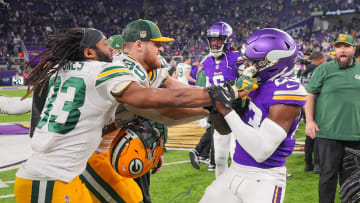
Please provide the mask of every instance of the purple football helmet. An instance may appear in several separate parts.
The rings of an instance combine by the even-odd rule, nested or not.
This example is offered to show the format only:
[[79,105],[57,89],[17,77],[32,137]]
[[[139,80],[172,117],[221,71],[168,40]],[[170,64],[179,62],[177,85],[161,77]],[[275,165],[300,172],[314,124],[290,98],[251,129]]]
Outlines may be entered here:
[[258,75],[260,78],[260,82],[262,83],[268,80],[273,80],[279,77],[284,76],[290,76],[293,72],[298,51],[295,40],[287,33],[281,30],[274,28],[266,28],[257,31],[251,35],[247,40],[241,51],[245,56],[249,60],[256,64],[258,71]]
[[[208,42],[209,44],[210,54],[215,57],[218,57],[226,53],[226,51],[230,49],[232,45],[233,35],[232,36],[233,31],[232,27],[228,24],[224,22],[217,22],[210,27],[207,32]],[[220,39],[223,41],[221,47],[212,47],[212,43],[210,42],[215,39]]]

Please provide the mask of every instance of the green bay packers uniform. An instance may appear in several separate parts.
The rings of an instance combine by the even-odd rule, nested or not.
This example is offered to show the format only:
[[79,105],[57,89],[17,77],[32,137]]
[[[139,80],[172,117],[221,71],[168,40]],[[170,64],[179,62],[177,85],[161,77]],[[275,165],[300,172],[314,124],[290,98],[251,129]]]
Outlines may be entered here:
[[[97,148],[102,139],[102,128],[111,118],[111,114],[118,104],[111,92],[121,83],[123,78],[117,76],[124,74],[130,74],[130,70],[124,70],[120,73],[116,75],[104,75],[101,71],[109,69],[109,63],[94,61],[80,61],[76,62],[69,62],[60,70],[57,76],[51,76],[48,87],[49,92],[39,121],[35,129],[31,142],[33,153],[27,161],[18,171],[16,175],[15,188],[15,196],[18,202],[92,202],[88,190],[78,177],[84,171],[88,159]],[[110,64],[110,69],[118,65]]]
[[[89,160],[85,171],[80,177],[85,184],[89,188],[93,202],[141,202],[143,198],[141,190],[137,183],[134,181],[133,177],[137,177],[130,174],[126,177],[121,175],[118,172],[123,169],[111,165],[119,160],[121,153],[113,153],[113,149],[120,150],[115,146],[123,146],[120,139],[124,136],[127,129],[121,126],[136,118],[134,117],[130,117],[128,118],[117,118],[121,122],[117,122],[117,127],[122,128],[121,132],[119,129],[105,135],[99,147]],[[117,91],[112,94],[121,95],[132,82],[135,77],[137,82],[144,87],[158,87],[169,78],[166,62],[162,57],[162,68],[157,69],[147,72],[136,60],[126,53],[121,53],[113,56],[113,60],[120,66],[109,67],[103,70],[98,80],[104,81],[116,75],[123,81],[122,85],[117,87]],[[123,104],[119,104],[118,109],[123,108]],[[128,170],[124,170],[122,174],[127,174]],[[109,151],[112,142],[113,146],[111,151]],[[116,114],[114,111],[112,115]]]

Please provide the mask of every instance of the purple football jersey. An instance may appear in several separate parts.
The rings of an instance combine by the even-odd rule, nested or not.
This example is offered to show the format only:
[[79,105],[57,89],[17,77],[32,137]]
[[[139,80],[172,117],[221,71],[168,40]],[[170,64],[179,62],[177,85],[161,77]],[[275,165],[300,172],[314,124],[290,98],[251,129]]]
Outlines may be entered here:
[[228,50],[226,54],[221,60],[219,64],[216,64],[214,57],[210,56],[207,57],[202,61],[203,69],[210,82],[212,86],[217,85],[223,84],[228,80],[235,80],[237,77],[237,71],[238,67],[242,64],[237,62],[240,55],[237,51]]
[[[255,128],[259,128],[262,122],[269,114],[269,110],[271,106],[279,104],[296,105],[301,106],[305,105],[307,92],[295,77],[282,77],[284,78],[279,78],[274,81],[267,81],[254,91],[249,93],[250,102],[249,109],[241,118],[245,123]],[[294,135],[301,117],[300,115],[299,118],[294,121],[285,139],[268,159],[261,163],[256,162],[244,149],[236,140],[236,147],[234,157],[234,161],[242,165],[267,169],[266,168],[285,166],[285,158],[291,155],[295,144],[295,139]]]
[[[198,75],[196,75],[198,70],[198,66],[196,65],[191,65],[192,68],[190,72],[190,76],[196,80],[197,76]],[[195,85],[195,83],[190,81],[188,81],[188,84],[191,85]]]

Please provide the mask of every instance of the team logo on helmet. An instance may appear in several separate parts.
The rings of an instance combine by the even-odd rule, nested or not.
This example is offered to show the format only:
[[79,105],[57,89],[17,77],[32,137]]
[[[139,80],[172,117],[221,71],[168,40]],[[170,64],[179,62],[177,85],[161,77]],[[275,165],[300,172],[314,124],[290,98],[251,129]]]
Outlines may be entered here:
[[143,162],[139,159],[136,158],[136,159],[131,160],[131,161],[129,165],[129,172],[132,174],[136,175],[142,172],[143,168]]
[[117,134],[117,135],[113,141],[110,151],[110,161],[114,170],[122,176],[124,177],[135,178],[139,177],[143,175],[156,166],[162,154],[164,145],[164,141],[162,137],[157,137],[157,135],[151,132],[154,129],[144,126],[136,127],[132,126],[132,129],[122,128]]
[[256,65],[258,70],[257,75],[261,83],[262,83],[268,80],[272,81],[279,77],[287,77],[292,75],[295,67],[295,63],[298,52],[295,40],[287,33],[281,30],[274,28],[265,28],[257,31],[249,36],[242,51],[248,61]]

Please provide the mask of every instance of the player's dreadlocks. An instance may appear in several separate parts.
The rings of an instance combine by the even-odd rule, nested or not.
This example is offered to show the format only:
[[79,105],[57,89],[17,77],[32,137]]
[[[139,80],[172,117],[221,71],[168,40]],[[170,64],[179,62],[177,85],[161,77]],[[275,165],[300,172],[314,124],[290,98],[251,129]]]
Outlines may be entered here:
[[28,87],[28,91],[23,98],[27,97],[34,89],[36,89],[40,82],[44,81],[44,82],[48,81],[51,76],[55,73],[57,77],[59,71],[67,62],[72,61],[80,61],[84,60],[83,49],[85,48],[81,45],[81,41],[84,34],[83,28],[70,28],[68,29],[62,29],[58,30],[53,34],[49,36],[49,40],[47,46],[47,50],[43,51],[29,62],[25,68],[26,70],[33,61],[40,57],[42,57],[40,61],[33,69],[30,73],[25,83]]

